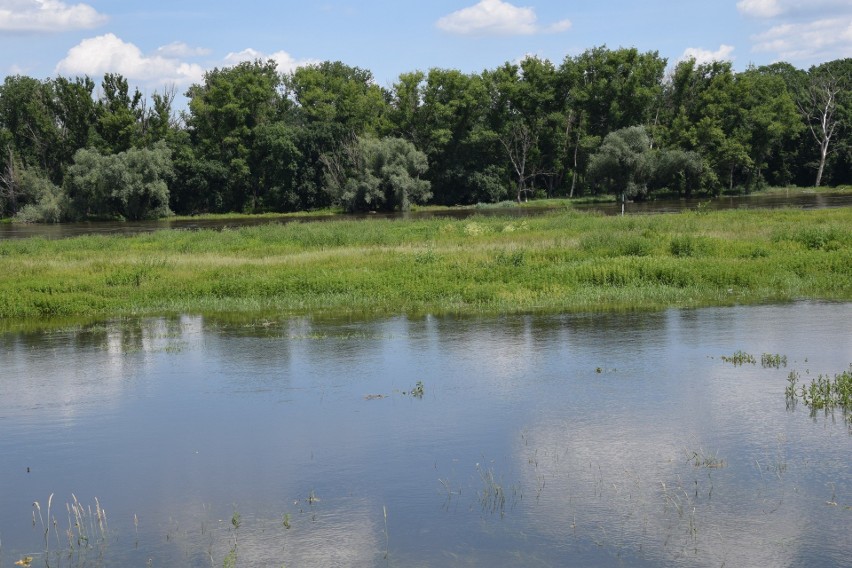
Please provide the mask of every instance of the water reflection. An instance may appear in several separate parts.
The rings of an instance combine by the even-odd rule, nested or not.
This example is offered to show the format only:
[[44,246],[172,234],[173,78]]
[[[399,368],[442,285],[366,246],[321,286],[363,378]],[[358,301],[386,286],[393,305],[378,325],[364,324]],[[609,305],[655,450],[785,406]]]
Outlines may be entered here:
[[[495,318],[396,318],[371,322],[257,319],[249,321],[196,317],[116,321],[58,331],[0,335],[0,455],[0,529],[2,565],[43,547],[43,534],[31,524],[32,502],[55,494],[61,510],[73,493],[88,504],[97,496],[110,515],[110,535],[101,553],[109,565],[220,565],[233,549],[239,565],[387,565],[433,565],[740,565],[841,564],[850,552],[848,521],[852,498],[852,478],[848,466],[852,437],[842,418],[810,417],[807,409],[787,410],[784,395],[787,373],[795,368],[804,378],[845,370],[852,361],[851,304],[799,304],[635,314],[522,316]],[[736,366],[721,359],[737,351],[785,354],[788,367]],[[425,386],[422,399],[410,394],[418,380]]]

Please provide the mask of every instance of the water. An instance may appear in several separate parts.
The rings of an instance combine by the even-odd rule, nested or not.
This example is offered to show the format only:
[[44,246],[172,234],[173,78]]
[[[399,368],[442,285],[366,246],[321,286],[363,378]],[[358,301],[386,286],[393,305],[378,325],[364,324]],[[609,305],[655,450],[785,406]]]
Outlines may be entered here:
[[[651,566],[844,565],[852,553],[852,431],[840,412],[812,416],[803,405],[788,409],[784,393],[789,371],[799,371],[802,381],[847,370],[852,362],[852,304],[798,303],[780,306],[724,308],[637,314],[395,319],[367,322],[304,319],[236,321],[197,317],[114,321],[78,329],[0,335],[0,565],[7,566],[26,555],[51,566],[221,566],[234,553],[237,566]],[[72,493],[84,507],[88,544],[69,553],[69,523],[77,545]],[[721,359],[741,350],[754,355],[759,363],[736,366]],[[786,355],[787,368],[763,368],[762,353]],[[108,516],[103,532],[98,524],[95,497]],[[46,556],[43,523],[50,528]],[[420,380],[424,396],[411,395]]]
[[[310,217],[263,217],[230,219],[171,220],[126,222],[106,222],[47,224],[0,224],[0,239],[39,237],[53,239],[95,234],[133,234],[167,230],[187,230],[235,228],[273,223],[317,222],[341,219],[339,215]],[[625,214],[669,213],[704,207],[710,210],[749,208],[774,208],[791,207],[805,209],[843,207],[852,206],[852,194],[848,193],[824,193],[784,195],[760,195],[723,197],[711,200],[691,199],[652,201],[626,204]],[[345,218],[354,219],[413,219],[448,218],[463,219],[473,215],[518,217],[539,215],[553,211],[548,208],[461,208],[439,211],[431,211],[350,215]],[[577,210],[598,212],[608,215],[621,214],[621,205],[614,203],[575,204]]]

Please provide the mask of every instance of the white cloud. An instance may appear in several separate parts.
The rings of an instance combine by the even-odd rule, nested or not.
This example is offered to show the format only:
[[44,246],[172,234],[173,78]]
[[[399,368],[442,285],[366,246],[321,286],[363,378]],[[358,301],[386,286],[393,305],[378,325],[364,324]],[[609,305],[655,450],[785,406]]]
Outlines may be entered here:
[[708,63],[716,61],[732,61],[734,58],[733,53],[735,49],[733,46],[722,44],[716,52],[701,48],[687,48],[677,61],[685,61],[693,59],[699,64]]
[[759,18],[770,18],[778,15],[784,11],[778,0],[741,0],[737,3],[737,7],[740,12],[746,15]]
[[293,71],[298,67],[319,63],[319,60],[309,59],[298,60],[288,53],[284,51],[278,51],[271,54],[266,54],[252,48],[248,48],[238,52],[233,52],[228,54],[225,58],[225,63],[232,65],[236,65],[242,62],[249,62],[257,60],[265,61],[271,59],[277,63],[277,68],[279,72],[288,73]]
[[804,23],[790,23],[780,24],[752,37],[754,43],[753,51],[775,53],[781,60],[800,61],[823,61],[852,56],[852,18],[842,18],[823,19]]
[[0,30],[7,31],[30,32],[52,32],[79,29],[90,29],[104,24],[108,18],[87,4],[80,4],[68,5],[63,2],[54,0],[0,0]]
[[566,19],[557,22],[546,27],[544,30],[547,33],[560,33],[566,31],[571,28],[572,24],[570,20]]
[[803,20],[814,19],[814,15],[824,18],[852,11],[852,4],[847,0],[738,0],[737,5],[738,11],[747,16],[762,19],[781,17]]
[[772,53],[777,59],[803,64],[810,64],[852,56],[852,3],[848,0],[740,0],[737,4],[739,11],[745,15],[767,22],[766,28],[751,37],[753,52]]
[[82,40],[78,45],[70,49],[67,55],[56,67],[56,73],[62,75],[86,75],[97,77],[107,72],[118,73],[129,79],[147,84],[164,84],[185,85],[202,80],[204,71],[200,65],[184,62],[177,58],[160,54],[146,55],[135,45],[123,41],[112,33]]
[[194,48],[183,42],[176,41],[169,44],[162,46],[157,49],[158,54],[164,57],[171,57],[175,58],[184,57],[193,57],[209,55],[211,51],[210,49],[197,47]]
[[571,21],[563,20],[547,26],[538,25],[538,19],[534,9],[530,7],[518,7],[510,3],[499,0],[481,0],[478,4],[452,13],[439,19],[436,24],[438,28],[446,32],[459,35],[531,35],[541,33],[557,33],[565,31],[571,27]]

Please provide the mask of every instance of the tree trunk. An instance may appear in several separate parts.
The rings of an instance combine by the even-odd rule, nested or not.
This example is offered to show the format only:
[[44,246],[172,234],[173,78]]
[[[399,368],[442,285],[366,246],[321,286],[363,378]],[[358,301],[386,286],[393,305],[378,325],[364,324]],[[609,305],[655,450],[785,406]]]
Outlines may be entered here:
[[815,187],[820,187],[821,181],[823,175],[828,152],[829,144],[829,139],[825,138],[821,143],[820,156],[820,160],[817,174],[815,183]]
[[576,186],[577,175],[578,157],[578,153],[580,141],[580,134],[578,128],[577,139],[575,146],[573,165],[572,183],[569,197],[573,199],[574,195]]

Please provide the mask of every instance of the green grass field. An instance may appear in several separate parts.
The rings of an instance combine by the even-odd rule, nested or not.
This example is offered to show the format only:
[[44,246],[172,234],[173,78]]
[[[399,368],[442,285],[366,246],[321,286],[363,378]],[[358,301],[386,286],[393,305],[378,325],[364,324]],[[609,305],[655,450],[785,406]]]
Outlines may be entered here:
[[852,207],[826,210],[753,210],[618,217],[606,217],[563,210],[526,219],[479,217],[463,220],[379,220],[276,224],[225,231],[164,231],[133,236],[93,236],[51,241],[39,238],[0,242],[0,321],[4,326],[62,318],[96,318],[184,313],[307,314],[374,316],[398,314],[480,314],[654,309],[776,302],[804,299],[852,300]]

